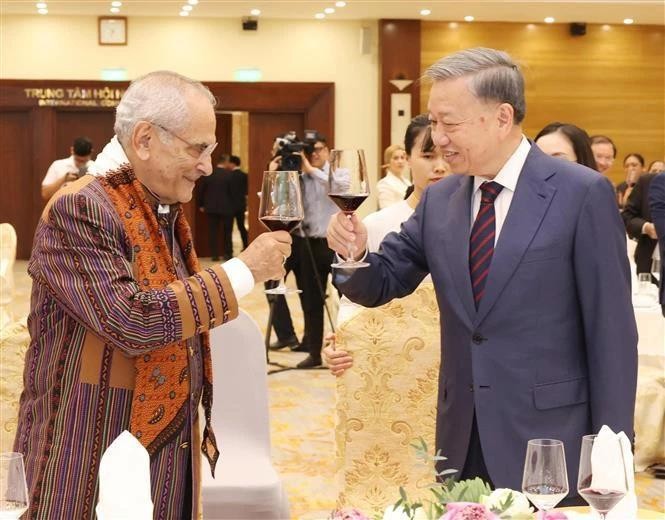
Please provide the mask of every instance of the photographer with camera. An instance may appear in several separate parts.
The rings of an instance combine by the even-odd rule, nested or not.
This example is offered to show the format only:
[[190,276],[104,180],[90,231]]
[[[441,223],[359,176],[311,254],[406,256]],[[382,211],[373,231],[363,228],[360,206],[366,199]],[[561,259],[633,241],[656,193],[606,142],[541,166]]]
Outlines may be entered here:
[[54,161],[49,168],[43,180],[41,188],[41,194],[44,201],[48,201],[57,190],[85,175],[94,164],[91,160],[92,148],[92,143],[87,137],[77,137],[70,148],[70,157]]
[[[290,132],[283,137],[276,140],[276,154],[269,166],[270,170],[301,171],[301,184],[304,212],[304,218],[301,226],[293,231],[292,253],[285,264],[286,272],[294,271],[297,287],[302,291],[300,297],[304,318],[304,334],[300,345],[292,350],[307,352],[309,356],[298,364],[297,368],[314,368],[321,365],[321,351],[323,340],[325,290],[333,259],[333,251],[328,248],[326,237],[327,225],[331,216],[337,212],[337,206],[328,198],[329,150],[325,138],[314,131],[306,131],[305,140],[299,143],[294,132]],[[278,296],[274,308],[273,324],[279,341],[272,347],[279,348],[297,344],[288,308],[284,296]]]

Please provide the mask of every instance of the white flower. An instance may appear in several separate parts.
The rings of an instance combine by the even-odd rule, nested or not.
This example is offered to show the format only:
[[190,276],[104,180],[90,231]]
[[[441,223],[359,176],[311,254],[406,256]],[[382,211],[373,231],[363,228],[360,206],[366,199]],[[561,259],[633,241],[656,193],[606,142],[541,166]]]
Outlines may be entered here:
[[425,512],[422,507],[418,507],[415,511],[415,515],[411,517],[407,515],[402,506],[395,509],[393,505],[389,505],[384,511],[383,520],[428,520]]
[[510,507],[502,513],[502,516],[508,516],[527,515],[533,513],[533,509],[530,507],[528,499],[520,492],[506,488],[498,488],[492,492],[489,496],[482,496],[479,502],[484,505],[489,509],[500,509],[502,503],[505,503],[509,495],[512,494],[513,501]]

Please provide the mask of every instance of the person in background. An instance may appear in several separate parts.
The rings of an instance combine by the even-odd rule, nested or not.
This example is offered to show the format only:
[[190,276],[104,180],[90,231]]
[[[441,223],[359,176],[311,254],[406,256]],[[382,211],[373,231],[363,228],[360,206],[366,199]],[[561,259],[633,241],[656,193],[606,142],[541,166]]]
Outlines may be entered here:
[[232,242],[233,224],[235,222],[238,228],[243,246],[243,250],[248,244],[248,234],[245,225],[245,212],[247,207],[248,179],[247,173],[240,169],[241,161],[239,157],[234,155],[230,155],[227,161],[226,168],[229,173],[228,186],[227,184],[229,206],[233,213],[225,212],[224,219],[224,241],[225,259],[233,258],[233,246]]
[[[208,238],[212,261],[219,261],[219,238],[223,223],[226,219],[231,218],[231,223],[235,210],[235,202],[230,195],[230,173],[227,169],[228,155],[221,155],[211,175],[202,178],[199,184],[197,196],[197,203],[200,212],[205,213],[208,220]],[[227,237],[224,229],[223,254],[224,260],[229,260],[232,256],[231,236]]]
[[[360,305],[376,307],[411,293],[430,272],[438,301],[442,332],[442,362],[438,388],[436,448],[447,457],[438,469],[457,469],[459,479],[481,477],[495,487],[521,488],[526,441],[535,438],[555,438],[564,442],[569,476],[578,474],[581,436],[598,432],[604,424],[633,438],[633,422],[637,377],[637,330],[631,300],[630,276],[624,228],[616,208],[614,192],[607,179],[582,165],[549,157],[523,135],[522,123],[526,113],[524,78],[519,67],[506,52],[485,48],[461,50],[438,61],[425,72],[432,81],[428,105],[434,145],[440,148],[454,175],[444,178],[426,190],[413,215],[402,226],[399,234],[391,233],[382,241],[379,253],[367,253],[367,229],[355,215],[349,220],[339,211],[329,222],[328,243],[333,250],[344,256],[349,241],[370,266],[356,271],[335,270],[334,281],[343,294]],[[573,486],[563,505],[582,504]]]
[[[628,236],[637,242],[634,254],[634,258],[636,266],[636,274],[652,272],[652,257],[657,244],[657,236],[655,226],[652,219],[649,203],[650,186],[657,173],[640,174],[632,189],[627,191],[628,195],[621,214]],[[654,284],[659,283],[652,274],[651,279]]]
[[591,148],[595,159],[598,171],[603,175],[607,175],[613,164],[616,157],[617,151],[615,144],[608,136],[598,134],[590,137]]
[[[388,233],[398,232],[403,222],[407,220],[412,214],[426,188],[450,173],[450,168],[444,159],[440,150],[433,145],[427,114],[422,114],[415,117],[407,128],[405,136],[405,148],[408,152],[407,159],[413,180],[413,184],[405,200],[364,217],[363,222],[367,226],[368,238],[368,251],[374,252],[379,250],[381,242]],[[341,375],[344,371],[352,366],[352,358],[347,352],[336,348],[334,344],[334,334],[328,338],[332,343],[325,347],[323,351],[325,361],[334,375]],[[338,326],[350,318],[362,307],[352,302],[347,298],[342,296],[337,318]]]
[[93,166],[91,159],[93,148],[92,142],[87,137],[77,137],[70,148],[70,156],[66,158],[54,161],[50,166],[42,182],[41,189],[41,196],[44,201],[48,201],[57,190],[76,180],[87,173]]
[[[196,180],[212,173],[211,155],[215,147],[215,97],[201,83],[172,72],[160,71],[133,80],[117,106],[114,129],[126,157],[114,156],[122,165],[99,176],[86,175],[51,197],[38,223],[28,270],[32,280],[31,312],[28,322],[31,339],[26,356],[14,451],[24,454],[30,506],[23,518],[93,520],[98,499],[98,477],[101,455],[119,434],[128,429],[148,451],[154,519],[200,519],[201,454],[205,455],[213,473],[219,454],[211,426],[212,372],[208,330],[237,317],[238,299],[250,292],[255,283],[284,276],[283,258],[290,254],[291,235],[283,231],[262,234],[235,260],[200,269],[182,206],[191,200]],[[200,404],[206,413],[200,429],[198,416]]]
[[653,160],[649,165],[648,170],[647,168],[647,173],[657,173],[665,171],[665,161],[659,160]]
[[541,150],[547,154],[583,165],[595,170],[597,169],[597,165],[595,161],[589,138],[586,131],[572,124],[555,122],[547,125],[538,133],[534,140]]
[[636,153],[631,153],[626,156],[623,161],[623,167],[625,174],[625,180],[616,186],[617,201],[621,210],[623,209],[631,192],[637,183],[640,177],[645,172],[645,161],[643,155]]
[[378,206],[382,209],[402,201],[403,200],[407,189],[411,186],[411,182],[405,177],[407,155],[402,145],[390,145],[384,152],[384,163],[383,167],[387,169],[384,177],[377,182]]
[[651,216],[656,230],[656,235],[658,239],[660,260],[660,285],[659,298],[663,315],[665,318],[665,171],[656,175],[651,182],[649,194],[649,200]]

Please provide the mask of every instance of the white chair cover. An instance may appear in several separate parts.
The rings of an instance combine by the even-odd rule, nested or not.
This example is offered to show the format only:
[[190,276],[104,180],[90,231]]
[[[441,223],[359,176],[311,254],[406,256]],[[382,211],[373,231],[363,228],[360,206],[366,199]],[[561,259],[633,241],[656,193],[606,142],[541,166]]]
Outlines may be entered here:
[[220,451],[220,457],[215,471],[216,477],[212,479],[207,463],[202,463],[202,495],[204,519],[214,520],[231,519],[238,520],[289,519],[289,504],[279,476],[271,464],[268,393],[264,342],[262,333],[258,326],[248,314],[241,310],[236,319],[211,331],[210,337],[212,356],[214,390],[212,416],[214,429]]

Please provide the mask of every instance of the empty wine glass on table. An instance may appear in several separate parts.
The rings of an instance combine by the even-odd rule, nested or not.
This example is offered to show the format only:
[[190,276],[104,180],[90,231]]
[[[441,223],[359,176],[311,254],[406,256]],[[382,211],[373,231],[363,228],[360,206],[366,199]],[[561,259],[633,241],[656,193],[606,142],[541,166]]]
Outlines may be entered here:
[[[606,453],[593,455],[593,449],[597,439],[597,435],[585,435],[582,440],[577,488],[580,495],[599,515],[601,520],[605,520],[607,513],[626,495],[628,488],[628,483],[626,479],[626,470],[621,445],[617,441],[616,456],[614,461],[618,467],[618,472],[608,472],[607,465],[609,461]],[[607,478],[611,474],[613,478]],[[622,475],[617,477],[618,473]]]
[[18,519],[28,509],[28,494],[25,476],[25,472],[22,454],[13,452],[0,453],[0,519]]
[[[300,225],[304,216],[298,171],[265,171],[263,177],[259,214],[259,220],[269,231],[278,231],[282,230],[290,232]],[[263,291],[267,294],[291,294],[303,292],[297,289],[286,288],[282,277],[278,286]]]
[[528,441],[523,474],[522,490],[525,495],[539,511],[547,512],[555,507],[568,493],[569,489],[564,447],[563,442],[555,439],[533,439]]
[[[355,211],[370,194],[368,174],[363,149],[347,149],[345,150],[332,150],[330,157],[330,170],[328,180],[328,196],[349,219]],[[335,268],[341,268],[352,269],[370,266],[367,262],[353,260],[355,245],[348,243],[347,248],[347,259],[330,265]]]
[[660,282],[658,283],[662,283],[662,280],[660,279],[661,275],[661,268],[662,264],[661,263],[662,259],[660,258],[653,258],[652,261],[651,270],[651,274]]

